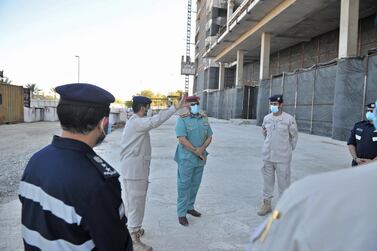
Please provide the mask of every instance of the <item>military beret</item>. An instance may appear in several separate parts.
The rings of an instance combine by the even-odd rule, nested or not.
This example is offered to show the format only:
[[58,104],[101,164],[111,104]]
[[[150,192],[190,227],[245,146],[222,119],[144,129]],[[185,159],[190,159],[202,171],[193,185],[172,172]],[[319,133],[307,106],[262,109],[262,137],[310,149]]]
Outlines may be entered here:
[[366,107],[372,109],[376,108],[376,104],[374,103],[370,103],[366,105]]
[[277,94],[275,95],[273,95],[269,97],[269,100],[272,102],[276,102],[276,101],[280,103],[283,103],[283,95]]
[[107,107],[116,100],[115,99],[114,96],[109,92],[95,85],[83,83],[75,83],[69,84],[59,86],[54,89],[60,95],[60,99],[59,104],[74,104],[79,105],[98,106],[102,106]]
[[143,104],[151,104],[152,102],[153,101],[149,98],[144,96],[134,96],[133,98],[133,102]]
[[190,96],[186,97],[185,101],[190,102],[198,102],[199,101],[199,97],[195,96]]

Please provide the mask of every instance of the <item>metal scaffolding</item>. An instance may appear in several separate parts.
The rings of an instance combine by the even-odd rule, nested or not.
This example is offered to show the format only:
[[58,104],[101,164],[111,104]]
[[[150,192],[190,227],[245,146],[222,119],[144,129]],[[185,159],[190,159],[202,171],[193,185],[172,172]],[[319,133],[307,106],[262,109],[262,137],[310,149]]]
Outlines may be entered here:
[[[190,0],[188,0],[187,18],[187,22],[186,39],[186,62],[191,62],[190,56],[191,38],[191,17],[192,5],[192,1]],[[189,89],[189,76],[187,73],[185,76],[185,92],[188,93]]]

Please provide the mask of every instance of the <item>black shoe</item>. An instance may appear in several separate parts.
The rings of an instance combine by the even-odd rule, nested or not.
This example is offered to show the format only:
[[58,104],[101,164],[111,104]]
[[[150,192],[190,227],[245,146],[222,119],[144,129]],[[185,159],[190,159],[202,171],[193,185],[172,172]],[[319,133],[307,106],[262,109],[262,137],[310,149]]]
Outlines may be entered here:
[[179,223],[184,226],[188,226],[188,224],[189,224],[187,219],[186,216],[182,216],[184,217],[178,217]]
[[201,213],[200,213],[194,209],[190,209],[192,210],[188,210],[187,213],[190,214],[195,217],[200,217],[201,215]]

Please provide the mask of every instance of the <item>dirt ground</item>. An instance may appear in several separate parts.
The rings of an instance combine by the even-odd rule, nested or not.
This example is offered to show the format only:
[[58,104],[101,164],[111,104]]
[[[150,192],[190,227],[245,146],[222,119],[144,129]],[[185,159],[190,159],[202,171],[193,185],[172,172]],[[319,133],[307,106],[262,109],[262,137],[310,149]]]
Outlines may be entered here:
[[60,126],[58,122],[39,122],[35,123],[25,123],[6,125],[0,125],[0,204],[13,200],[17,195],[18,185],[25,166],[32,155],[37,151],[50,143],[54,134],[60,135]]

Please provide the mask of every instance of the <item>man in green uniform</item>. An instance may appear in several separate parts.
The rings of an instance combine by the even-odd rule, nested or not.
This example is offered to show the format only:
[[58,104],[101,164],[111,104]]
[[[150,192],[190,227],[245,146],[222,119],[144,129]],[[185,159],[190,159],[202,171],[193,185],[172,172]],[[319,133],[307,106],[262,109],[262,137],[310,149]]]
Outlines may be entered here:
[[177,182],[178,197],[177,200],[177,212],[179,223],[184,226],[188,226],[188,221],[186,217],[187,212],[195,217],[201,217],[200,213],[194,209],[194,205],[197,193],[201,182],[204,166],[206,163],[208,153],[206,150],[212,140],[212,135],[213,133],[209,124],[208,118],[204,112],[199,109],[199,98],[195,96],[185,98],[190,105],[189,110],[181,112],[176,124],[176,135],[179,142],[174,159],[178,163]]

